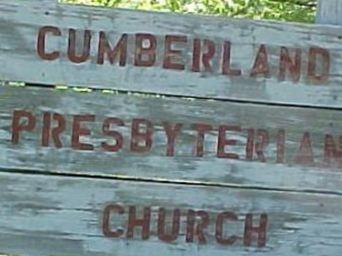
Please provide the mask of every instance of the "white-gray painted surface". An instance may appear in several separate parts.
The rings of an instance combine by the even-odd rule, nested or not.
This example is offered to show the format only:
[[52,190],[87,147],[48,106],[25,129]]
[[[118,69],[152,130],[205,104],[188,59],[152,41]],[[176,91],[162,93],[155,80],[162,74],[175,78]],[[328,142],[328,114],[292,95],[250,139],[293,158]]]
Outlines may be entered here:
[[[339,142],[342,124],[341,111],[290,107],[283,107],[201,100],[190,101],[178,98],[158,98],[145,95],[107,94],[100,92],[81,93],[70,90],[56,90],[44,88],[0,87],[1,102],[0,107],[0,139],[1,143],[0,168],[11,168],[70,173],[79,173],[112,177],[119,176],[135,178],[195,182],[204,182],[225,185],[282,189],[330,191],[341,192],[341,160],[339,156],[328,166],[324,159],[325,151],[325,138],[327,134],[333,136],[337,152],[340,152]],[[132,119],[148,119],[153,125],[153,141],[151,149],[144,153],[131,152]],[[66,121],[66,129],[61,133],[62,147],[58,149],[50,136],[49,147],[42,147],[42,134],[43,114],[47,112],[61,114]],[[81,137],[80,141],[94,145],[93,151],[83,151],[72,148],[71,141],[73,126],[73,116],[90,114],[95,116],[95,122],[82,122],[81,126],[90,130],[90,135]],[[36,117],[35,128],[31,131],[21,131],[18,145],[11,143],[14,110],[24,110]],[[117,152],[107,152],[100,146],[104,142],[115,144],[113,137],[103,134],[102,130],[103,122],[108,117],[120,118],[126,126],[111,125],[111,130],[120,132],[123,137],[123,147]],[[221,125],[241,126],[241,131],[233,131],[227,132],[226,138],[236,140],[236,145],[225,146],[225,151],[238,154],[239,160],[217,158],[218,130]],[[168,122],[173,126],[178,123],[183,125],[174,142],[174,156],[167,156],[167,136],[162,122]],[[297,160],[305,131],[309,133],[314,162],[308,165]],[[196,153],[198,133],[192,128],[193,124],[209,124],[213,129],[205,134],[204,142],[203,157],[198,157]],[[285,131],[284,144],[284,163],[277,163],[277,135],[281,129]],[[257,154],[256,146],[260,140],[258,130],[267,132],[269,139],[263,151],[265,163]],[[246,154],[249,128],[254,130],[253,157],[248,161]],[[20,123],[28,122],[26,118],[21,118]],[[53,122],[51,128],[58,124]]]
[[317,23],[321,24],[338,25],[342,25],[342,1],[338,0],[318,0],[317,14],[316,21]]
[[[0,0],[0,81],[4,86],[0,86],[0,255],[39,256],[224,256],[275,256],[340,256],[342,251],[342,134],[342,86],[342,31],[336,26],[291,24],[197,16],[61,5],[54,1]],[[116,60],[111,65],[106,54],[102,65],[97,52],[101,30],[114,45],[123,33],[127,33],[127,55],[120,67]],[[180,209],[180,229],[176,240],[168,243],[161,240],[158,228],[158,215],[163,207],[167,211],[166,232],[172,230],[171,212]],[[92,38],[89,58],[78,64],[72,62],[68,50],[68,35],[77,29],[76,55],[81,54],[83,42],[79,37],[88,29]],[[151,210],[148,239],[140,239],[144,232],[139,228],[134,229],[134,238],[129,238],[129,210],[136,206],[136,217],[141,218],[144,207]],[[155,63],[144,50],[155,45],[145,41],[138,48],[136,40],[141,33],[156,39]],[[56,27],[47,34],[44,46],[41,40],[38,48],[38,34],[41,27]],[[263,229],[249,233],[247,214],[253,214],[253,227],[266,223]],[[230,66],[220,58],[229,40],[231,48]],[[202,47],[200,55],[195,41],[214,45],[215,53],[210,54],[211,48]],[[115,152],[108,152],[104,145],[114,146],[122,136],[122,146]],[[167,129],[173,129],[180,125],[173,144]],[[120,238],[107,237],[119,228],[124,228]],[[105,210],[111,205],[117,205],[110,212],[109,221],[105,222]],[[10,81],[27,83],[27,87],[10,87]],[[55,90],[54,85],[71,86],[79,89]],[[209,128],[202,139],[195,127]],[[196,228],[194,241],[190,242],[192,220]],[[222,245],[222,238],[235,240],[232,246]],[[300,67],[294,64],[296,51],[301,56]],[[122,125],[104,125],[107,118]],[[144,126],[133,128],[135,122],[145,122],[149,129]],[[266,235],[257,245],[257,233]],[[136,65],[152,61],[152,67]],[[230,75],[222,74],[223,64],[228,70]],[[322,7],[320,15],[326,16],[326,9]],[[219,216],[225,216],[221,229]],[[196,60],[202,63],[197,71]],[[256,70],[260,73],[255,77],[251,76]],[[173,41],[168,50],[167,41]],[[143,133],[152,133],[150,139]]]
[[[32,175],[2,174],[0,176],[0,189],[1,193],[0,206],[0,247],[2,251],[25,256],[65,256],[102,255],[133,256],[142,255],[147,256],[168,255],[172,256],[191,255],[203,256],[212,255],[219,256],[228,255],[276,255],[285,256],[304,255],[323,256],[340,255],[341,250],[342,206],[341,196],[329,196],[317,194],[273,192],[220,188],[201,186],[187,186],[130,182]],[[236,235],[240,238],[244,231],[243,222],[247,213],[253,213],[254,226],[258,226],[260,213],[268,214],[266,247],[256,248],[256,238],[253,238],[253,246],[244,246],[239,238],[233,246],[218,245],[215,238],[215,221],[217,214],[228,210],[238,216],[239,221],[225,221],[225,236]],[[114,230],[120,227],[126,231],[128,216],[128,206],[136,206],[136,217],[141,219],[143,207],[151,207],[150,238],[142,241],[139,228],[134,229],[134,239],[120,238],[112,238],[104,237],[101,224],[104,208],[109,204],[122,204],[126,213],[121,215],[112,212],[111,227]],[[176,242],[166,243],[158,240],[156,232],[158,208],[164,207],[168,212],[166,222],[169,229],[172,211],[178,207],[181,211],[181,220],[180,233]],[[196,236],[193,243],[185,243],[185,230],[186,214],[189,209],[206,211],[209,215],[209,224],[204,233],[207,243],[199,245]]]
[[[341,108],[341,38],[342,34],[340,28],[332,26],[310,25],[255,21],[160,13],[63,5],[43,5],[36,1],[1,1],[0,2],[0,59],[1,65],[0,80],[21,81],[44,84],[64,84],[70,86],[105,88],[165,94],[220,98],[249,101],[304,105],[326,106],[334,108]],[[106,57],[103,65],[97,64],[99,31],[104,31],[114,47],[122,34],[126,33],[128,37],[126,65],[120,67],[118,63],[110,64]],[[154,67],[138,67],[134,65],[135,37],[137,33],[151,34],[157,39],[156,61]],[[205,39],[213,41],[216,50],[211,65],[214,72],[192,72],[193,42],[196,37],[204,43]],[[326,80],[313,82],[308,76],[308,53],[311,47],[328,51],[330,58],[330,67]],[[78,54],[82,49],[82,40],[85,29],[91,30],[92,39],[90,56],[87,61],[77,64],[70,61],[67,56],[68,36],[68,29],[75,29],[79,32],[77,48]],[[280,53],[282,47],[286,47],[293,62],[296,48],[301,50],[300,80],[294,83],[287,67],[285,74],[285,81],[279,81]],[[60,57],[54,61],[42,60],[37,53],[37,39],[39,30],[45,26],[54,26],[61,30],[61,37],[47,32],[46,41],[46,52],[60,51]],[[172,62],[185,64],[184,70],[163,69],[165,35],[182,36],[187,37],[187,43],[175,43],[171,45],[172,50],[178,50],[182,53],[170,53]],[[269,78],[264,78],[265,74],[260,74],[256,77],[250,77],[259,50],[261,45],[265,45],[268,54]],[[224,41],[231,41],[231,70],[241,69],[242,75],[234,77],[222,74],[222,64],[220,59]],[[318,77],[325,65],[319,53],[313,60],[317,64],[315,73]],[[149,43],[145,41],[144,47],[149,47]],[[202,52],[207,51],[203,45]],[[201,71],[205,68],[201,65]]]

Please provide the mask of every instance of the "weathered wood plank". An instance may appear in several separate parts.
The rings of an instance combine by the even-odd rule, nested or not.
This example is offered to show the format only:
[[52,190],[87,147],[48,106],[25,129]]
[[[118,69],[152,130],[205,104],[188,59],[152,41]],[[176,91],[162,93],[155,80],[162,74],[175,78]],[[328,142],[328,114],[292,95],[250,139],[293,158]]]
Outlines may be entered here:
[[[205,182],[224,185],[297,190],[314,190],[341,193],[341,143],[342,111],[288,107],[266,106],[260,105],[174,98],[157,98],[144,95],[106,94],[98,91],[89,93],[26,87],[22,88],[3,86],[0,89],[1,100],[0,109],[0,168],[25,169],[94,175],[136,177],[144,179],[152,179],[194,182]],[[200,134],[194,126],[212,128],[205,132],[202,147]],[[230,131],[220,134],[219,130],[227,126],[235,126],[235,131]],[[115,118],[109,128],[104,124],[107,118]],[[146,125],[150,125],[150,136],[146,136]],[[218,150],[218,144],[228,144],[222,150]],[[179,131],[171,134],[170,130],[174,131],[178,123]],[[88,119],[79,123],[79,129],[76,119]],[[89,135],[78,135],[88,129]],[[168,136],[165,127],[170,127]],[[225,140],[236,140],[229,143]],[[133,122],[138,128],[133,128]]]
[[[342,197],[311,194],[284,193],[196,186],[173,186],[159,184],[111,181],[92,179],[80,179],[61,177],[19,175],[0,173],[0,198],[0,247],[3,252],[29,256],[66,255],[118,255],[122,256],[145,255],[200,255],[249,255],[257,253],[261,255],[277,255],[282,256],[303,255],[324,256],[339,255],[342,247],[341,231],[342,225]],[[180,209],[180,226],[178,238],[172,242],[163,242],[158,238],[157,223],[159,208],[164,208],[167,214],[165,219],[168,233],[172,225],[172,212],[176,209]],[[145,230],[146,240],[141,238],[141,228],[137,227],[133,229],[133,238],[127,238],[128,216],[128,206],[136,206],[136,218],[142,218],[143,207],[150,207],[151,219]],[[265,246],[257,247],[258,235],[254,232],[250,247],[243,243],[246,214],[253,214],[253,226],[258,228],[261,214],[267,214],[262,231],[266,232]],[[203,238],[195,235],[192,242],[185,242],[186,236],[190,239],[191,229],[185,230],[190,220],[188,216],[189,210],[202,211],[202,216],[208,216],[208,226],[203,225]],[[234,235],[238,237],[232,245],[221,245],[215,236],[217,219],[220,213],[229,211],[237,217],[237,221],[224,219],[223,238],[227,239]],[[115,232],[119,226],[124,231],[119,238],[104,236],[103,223],[108,223],[103,219],[105,207],[119,203],[125,212],[121,215],[113,209],[110,213],[109,230]],[[195,226],[204,219],[196,217]]]
[[[278,23],[183,15],[63,5],[47,7],[41,5],[36,1],[2,1],[0,3],[0,64],[0,79],[48,84],[64,84],[75,86],[105,88],[166,94],[265,102],[320,106],[342,108],[341,77],[341,30],[337,27]],[[88,57],[87,46],[82,59],[83,37],[90,30],[88,36],[91,37]],[[114,51],[108,56],[105,51],[109,52],[107,40],[113,49],[118,42],[116,56]]]
[[341,16],[342,12],[342,2],[339,0],[318,0],[318,4],[316,22],[320,24],[341,25],[342,25],[342,20]]

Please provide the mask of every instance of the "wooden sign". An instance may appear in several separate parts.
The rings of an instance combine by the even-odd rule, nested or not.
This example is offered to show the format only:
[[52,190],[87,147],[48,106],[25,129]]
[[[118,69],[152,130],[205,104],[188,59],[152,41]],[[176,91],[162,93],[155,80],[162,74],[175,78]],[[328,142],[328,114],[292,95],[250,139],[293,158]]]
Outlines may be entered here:
[[0,110],[2,117],[1,130],[3,135],[0,139],[3,146],[1,150],[2,163],[8,168],[77,173],[113,177],[125,176],[146,179],[177,180],[203,182],[218,184],[237,184],[241,186],[273,187],[294,190],[342,191],[339,182],[341,175],[341,136],[340,132],[342,112],[335,110],[296,108],[198,100],[192,101],[176,98],[159,98],[141,95],[109,94],[100,92],[80,93],[69,90],[54,90],[43,88],[0,87],[0,94],[3,95]]
[[327,255],[338,255],[341,247],[341,196],[326,195],[309,193],[293,193],[247,189],[236,189],[202,186],[119,181],[99,179],[13,174],[1,174],[0,187],[2,196],[0,213],[1,237],[0,243],[2,250],[21,255],[89,255],[93,254],[104,255],[158,255],[162,254],[173,255],[223,255],[253,253],[264,255],[300,255],[304,254],[321,255],[321,251]]
[[134,255],[243,255],[250,254],[271,255],[341,255],[342,201],[342,123],[340,79],[340,27],[289,24],[216,18],[63,5],[46,1],[0,1],[0,80],[0,191],[0,252],[6,255],[52,256],[109,255],[129,256]]
[[339,28],[318,26],[228,19],[184,15],[143,12],[51,4],[47,6],[38,1],[0,1],[0,14],[2,18],[0,40],[0,62],[4,63],[0,73],[0,79],[10,81],[22,81],[34,83],[54,85],[58,84],[91,88],[114,89],[204,98],[226,99],[243,101],[331,107],[341,108],[340,84],[341,80],[341,32]]

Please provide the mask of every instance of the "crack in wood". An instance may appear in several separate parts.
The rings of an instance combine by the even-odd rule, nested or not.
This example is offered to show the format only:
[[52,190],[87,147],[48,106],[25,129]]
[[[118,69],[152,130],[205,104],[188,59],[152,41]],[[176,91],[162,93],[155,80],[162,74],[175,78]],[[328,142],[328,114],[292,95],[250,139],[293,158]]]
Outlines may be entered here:
[[119,181],[127,181],[147,183],[157,184],[174,185],[184,185],[198,187],[216,187],[237,189],[241,189],[261,191],[281,192],[294,193],[303,194],[301,193],[310,194],[316,194],[327,195],[342,196],[342,192],[335,191],[329,190],[311,189],[301,188],[296,189],[265,186],[251,185],[242,185],[225,183],[211,182],[197,181],[181,180],[157,178],[146,178],[118,175],[100,174],[80,173],[76,172],[72,173],[54,170],[54,171],[39,170],[27,169],[22,169],[0,168],[0,173],[6,173],[27,175],[48,176],[65,177],[69,178],[82,179],[108,180]]
[[307,109],[337,110],[342,110],[342,107],[311,105],[307,104],[303,105],[299,103],[298,104],[278,103],[259,101],[247,100],[243,100],[231,98],[218,98],[195,96],[191,96],[172,94],[166,94],[138,91],[113,90],[109,90],[105,88],[94,87],[79,87],[63,85],[35,84],[31,83],[22,84],[22,82],[18,82],[0,81],[0,86],[16,86],[21,87],[25,86],[27,87],[58,90],[71,90],[77,93],[84,93],[101,92],[105,94],[124,95],[131,95],[137,97],[142,97],[169,98],[176,98],[193,101],[196,100],[202,100],[214,102],[220,102],[241,103],[257,105],[266,106],[289,107],[293,107]]

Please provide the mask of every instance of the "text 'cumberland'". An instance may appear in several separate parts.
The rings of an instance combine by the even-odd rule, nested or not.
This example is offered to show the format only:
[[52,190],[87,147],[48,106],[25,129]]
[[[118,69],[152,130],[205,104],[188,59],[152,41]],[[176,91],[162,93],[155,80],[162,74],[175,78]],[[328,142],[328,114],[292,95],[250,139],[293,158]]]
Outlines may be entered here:
[[54,61],[61,59],[67,59],[70,63],[79,64],[88,62],[98,65],[111,64],[118,68],[128,66],[132,66],[145,68],[154,67],[170,70],[221,75],[231,79],[242,77],[250,79],[265,78],[274,78],[280,81],[289,81],[295,83],[301,81],[311,84],[324,84],[328,82],[330,73],[330,54],[328,50],[317,46],[309,46],[303,49],[279,45],[268,45],[255,42],[247,43],[239,43],[239,38],[229,39],[217,39],[199,38],[189,35],[156,35],[148,33],[137,33],[133,34],[86,30],[64,29],[52,26],[45,26],[38,31],[36,48],[38,56],[43,60]]

